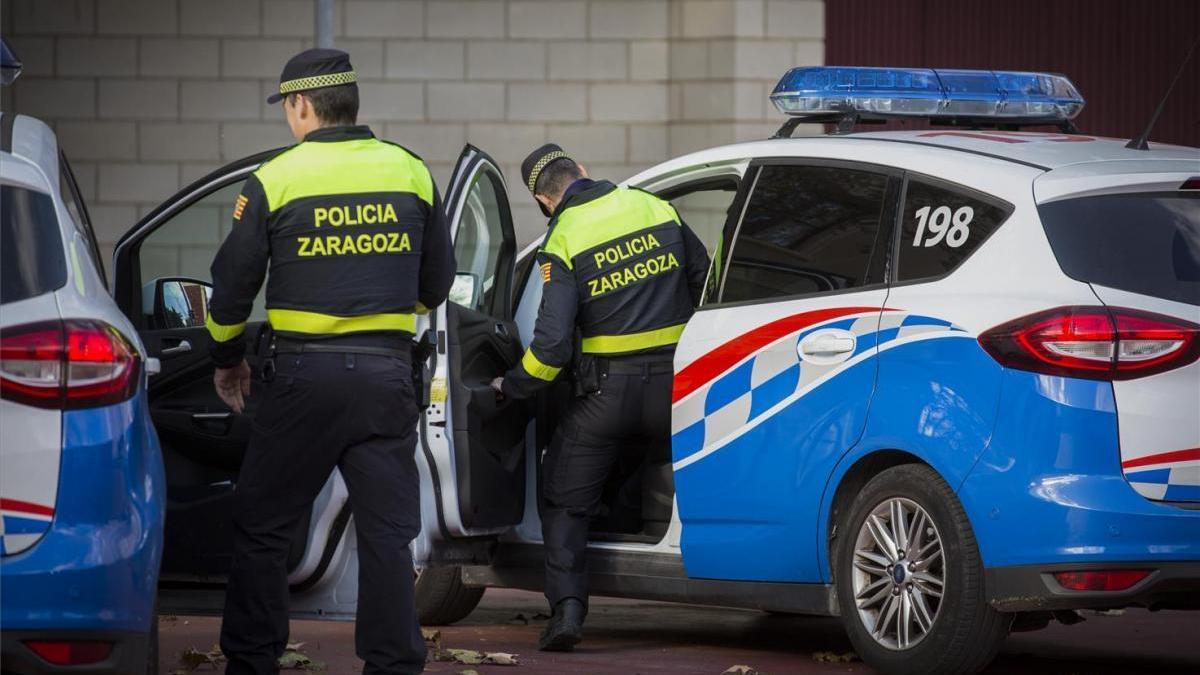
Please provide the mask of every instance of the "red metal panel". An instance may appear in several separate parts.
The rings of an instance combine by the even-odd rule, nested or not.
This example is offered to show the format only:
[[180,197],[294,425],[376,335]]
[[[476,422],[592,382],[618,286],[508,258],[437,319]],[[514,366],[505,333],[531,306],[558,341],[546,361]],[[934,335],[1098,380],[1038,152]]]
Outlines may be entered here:
[[[1088,102],[1076,123],[1085,133],[1126,138],[1135,136],[1143,129],[1200,30],[1200,3],[1195,0],[1005,0],[999,3],[976,0],[826,0],[826,63],[832,65],[860,65],[1006,69],[1060,72],[1071,77]],[[1150,140],[1200,147],[1200,54],[1196,54],[1185,70]]]

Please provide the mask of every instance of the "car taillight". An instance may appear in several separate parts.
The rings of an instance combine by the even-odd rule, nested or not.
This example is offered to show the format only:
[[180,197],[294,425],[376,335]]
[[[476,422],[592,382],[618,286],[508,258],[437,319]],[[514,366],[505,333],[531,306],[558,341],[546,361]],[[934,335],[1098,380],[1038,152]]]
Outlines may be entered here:
[[0,397],[36,407],[59,409],[73,409],[101,406],[124,401],[133,395],[138,385],[139,359],[135,350],[121,333],[106,323],[94,320],[68,320],[43,322],[6,328],[0,331]]
[[1087,306],[1072,306],[1054,309],[1023,317],[988,330],[979,336],[979,344],[1001,364],[1012,368],[1047,374],[1102,380],[1121,380],[1138,378],[1187,365],[1200,358],[1200,326],[1178,318],[1128,308]]
[[53,665],[66,666],[82,665],[98,663],[108,658],[112,651],[114,645],[110,642],[97,641],[35,640],[29,640],[24,642],[27,647],[45,661]]
[[1121,591],[1129,589],[1147,577],[1152,572],[1148,570],[1092,570],[1090,571],[1061,571],[1053,574],[1057,582],[1065,589],[1075,591]]

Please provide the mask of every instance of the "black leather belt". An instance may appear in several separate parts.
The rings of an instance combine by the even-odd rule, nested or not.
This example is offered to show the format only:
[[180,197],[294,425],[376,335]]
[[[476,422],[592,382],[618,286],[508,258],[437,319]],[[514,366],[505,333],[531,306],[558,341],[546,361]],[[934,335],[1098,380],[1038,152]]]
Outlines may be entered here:
[[293,341],[277,340],[274,351],[277,354],[328,353],[355,354],[402,358],[408,357],[411,352],[411,348],[407,346],[403,348],[392,348],[346,344],[324,344],[314,341]]
[[662,374],[673,374],[674,370],[671,360],[657,360],[653,361],[639,360],[630,361],[618,359],[601,359],[600,372],[615,375],[639,375],[644,376]]

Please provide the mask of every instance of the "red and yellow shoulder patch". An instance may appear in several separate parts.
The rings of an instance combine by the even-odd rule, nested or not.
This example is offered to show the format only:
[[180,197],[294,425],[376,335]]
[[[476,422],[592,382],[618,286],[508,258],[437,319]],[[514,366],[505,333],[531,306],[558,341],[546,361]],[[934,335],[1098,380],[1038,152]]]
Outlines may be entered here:
[[240,220],[245,207],[248,202],[248,198],[246,196],[239,194],[236,200],[233,215],[234,220]]
[[540,267],[543,280],[544,283],[549,282],[551,278],[551,270],[552,264],[548,262],[546,263],[542,263]]

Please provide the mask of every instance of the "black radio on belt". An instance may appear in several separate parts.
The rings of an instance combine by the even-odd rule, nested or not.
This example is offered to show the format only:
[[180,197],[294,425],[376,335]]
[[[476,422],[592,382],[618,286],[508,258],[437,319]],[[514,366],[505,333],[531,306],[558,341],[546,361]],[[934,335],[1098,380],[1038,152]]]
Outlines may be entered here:
[[426,330],[419,338],[413,341],[411,369],[416,403],[419,410],[423,411],[428,408],[431,403],[431,376],[429,364],[429,360],[436,350],[436,339],[431,330]]

